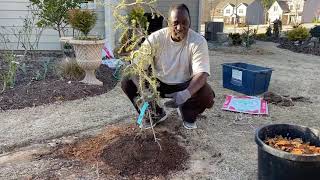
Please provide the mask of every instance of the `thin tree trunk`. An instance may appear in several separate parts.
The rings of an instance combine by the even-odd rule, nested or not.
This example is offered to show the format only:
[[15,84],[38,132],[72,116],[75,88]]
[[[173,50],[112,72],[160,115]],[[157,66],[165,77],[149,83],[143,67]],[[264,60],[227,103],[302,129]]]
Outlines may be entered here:
[[61,38],[61,28],[59,24],[57,27],[57,29],[59,34],[59,38]]
[[264,14],[265,14],[265,24],[268,24],[268,17],[267,16],[268,14],[266,10]]
[[61,27],[59,23],[57,26],[57,28],[59,35],[59,39],[61,50],[64,51],[64,43],[60,41],[61,35]]

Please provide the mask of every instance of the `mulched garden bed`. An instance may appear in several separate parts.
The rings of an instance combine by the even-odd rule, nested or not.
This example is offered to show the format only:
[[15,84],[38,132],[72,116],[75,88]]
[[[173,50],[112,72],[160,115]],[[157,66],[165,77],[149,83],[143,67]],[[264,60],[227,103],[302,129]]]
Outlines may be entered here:
[[[15,86],[14,87],[3,92],[0,96],[0,110],[21,109],[27,107],[32,107],[62,101],[66,101],[84,98],[87,97],[99,95],[107,92],[115,86],[117,82],[112,75],[113,71],[104,65],[101,65],[97,71],[97,78],[103,82],[103,86],[91,85],[81,83],[74,79],[63,78],[57,71],[57,65],[62,59],[62,55],[52,54],[40,54],[41,56],[35,59],[30,59],[19,61],[20,65],[17,71]],[[0,59],[0,73],[4,71],[6,67],[2,59]],[[44,78],[45,61],[47,64],[47,72]],[[0,87],[2,90],[2,81]]]
[[98,135],[90,138],[79,140],[72,144],[68,144],[61,147],[54,151],[53,158],[64,158],[73,160],[77,160],[88,165],[98,166],[101,173],[112,179],[147,179],[160,178],[165,179],[170,173],[187,169],[186,163],[187,163],[190,157],[185,148],[181,146],[179,141],[175,135],[165,130],[160,130],[158,128],[156,134],[162,149],[155,141],[151,129],[140,133],[140,129],[133,125],[109,125],[105,131]]
[[309,42],[310,43],[308,40],[298,44],[294,41],[291,41],[286,38],[281,37],[283,38],[267,37],[269,38],[256,38],[256,40],[267,42],[272,42],[280,44],[276,47],[289,50],[293,52],[299,53],[310,54],[318,56],[320,56],[320,47],[315,47],[309,46]]
[[280,48],[287,49],[294,52],[298,53],[311,54],[313,55],[320,56],[320,47],[311,47],[309,46],[309,42],[305,42],[300,44],[297,44],[293,41],[289,41],[288,39],[284,39],[280,41],[280,45],[277,46]]

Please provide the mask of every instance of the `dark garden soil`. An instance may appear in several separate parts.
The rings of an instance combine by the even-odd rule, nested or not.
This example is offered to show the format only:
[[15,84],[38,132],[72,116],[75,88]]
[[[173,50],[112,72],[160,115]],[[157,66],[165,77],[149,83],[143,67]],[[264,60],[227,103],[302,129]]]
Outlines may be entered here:
[[294,106],[296,101],[297,102],[312,103],[312,102],[309,97],[300,96],[292,97],[291,97],[287,95],[283,96],[275,93],[273,92],[267,92],[263,94],[263,99],[270,103],[280,106],[286,106],[284,107]]
[[309,46],[309,42],[308,41],[300,43],[301,44],[295,44],[295,42],[294,41],[290,41],[287,39],[281,39],[283,40],[279,41],[280,45],[277,47],[289,50],[293,52],[299,53],[310,54],[318,56],[320,56],[320,47],[315,47]]
[[320,48],[318,44],[318,47],[309,46],[309,41],[302,42],[299,44],[297,44],[293,41],[291,41],[286,38],[276,38],[272,37],[270,38],[256,38],[256,39],[261,41],[278,43],[280,45],[276,46],[283,49],[291,50],[290,51],[298,53],[310,54],[318,56],[320,56]]
[[88,139],[79,141],[73,144],[62,147],[56,151],[55,157],[75,160],[79,160],[86,164],[93,165],[100,163],[99,168],[103,174],[108,177],[136,179],[151,179],[155,177],[160,177],[165,178],[170,173],[185,170],[189,156],[185,148],[179,145],[178,139],[172,134],[167,131],[157,129],[157,137],[162,148],[155,142],[151,129],[140,133],[140,129],[135,126],[122,125],[114,126],[109,126],[107,130],[101,134]]
[[[28,60],[20,61],[19,68],[18,68],[14,87],[3,92],[0,96],[0,110],[19,109],[53,103],[60,101],[68,101],[103,94],[110,90],[115,86],[117,82],[112,75],[113,71],[104,65],[100,66],[96,74],[98,79],[103,82],[103,86],[91,85],[81,83],[74,79],[63,78],[59,73],[57,69],[57,64],[61,61],[61,57],[54,57],[50,56],[43,56],[38,59],[40,60]],[[0,58],[0,71],[4,72],[6,67],[4,63]],[[0,87],[2,90],[2,80]],[[45,73],[45,68],[48,71]]]
[[262,37],[264,38],[259,37],[255,37],[255,40],[264,41],[265,42],[269,42],[280,43],[280,42],[282,38],[270,37]]

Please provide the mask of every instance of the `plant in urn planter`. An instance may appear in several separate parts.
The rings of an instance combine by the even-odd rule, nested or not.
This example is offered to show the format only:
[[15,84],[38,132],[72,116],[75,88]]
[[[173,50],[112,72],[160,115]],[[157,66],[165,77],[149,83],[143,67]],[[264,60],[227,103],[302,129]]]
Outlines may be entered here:
[[95,70],[100,66],[102,58],[101,50],[104,44],[104,40],[100,39],[95,36],[87,36],[92,29],[96,23],[97,17],[96,13],[91,10],[73,9],[68,12],[68,20],[72,27],[77,30],[81,32],[80,36],[72,39],[68,42],[73,45],[76,57],[77,64],[86,72],[85,78],[81,82],[85,83],[92,84],[102,85],[102,82],[97,79],[95,75]]

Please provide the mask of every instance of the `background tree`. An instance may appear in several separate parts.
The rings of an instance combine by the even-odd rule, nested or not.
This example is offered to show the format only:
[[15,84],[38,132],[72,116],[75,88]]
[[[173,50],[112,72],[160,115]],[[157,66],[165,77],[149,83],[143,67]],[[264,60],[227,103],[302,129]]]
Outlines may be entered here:
[[64,29],[68,24],[67,20],[68,16],[68,11],[75,8],[80,7],[81,2],[83,2],[83,0],[30,0],[31,4],[37,6],[39,10],[38,9],[37,15],[39,19],[37,23],[38,28],[39,27],[48,28],[52,28],[57,31],[58,31],[60,37],[65,34],[64,33]]
[[265,23],[267,23],[268,16],[267,12],[270,8],[272,5],[276,0],[261,0],[261,2],[264,8],[265,18]]
[[296,28],[298,26],[300,22],[298,20],[299,12],[302,6],[302,4],[299,4],[302,2],[299,0],[292,0],[294,11],[294,19],[293,24]]

